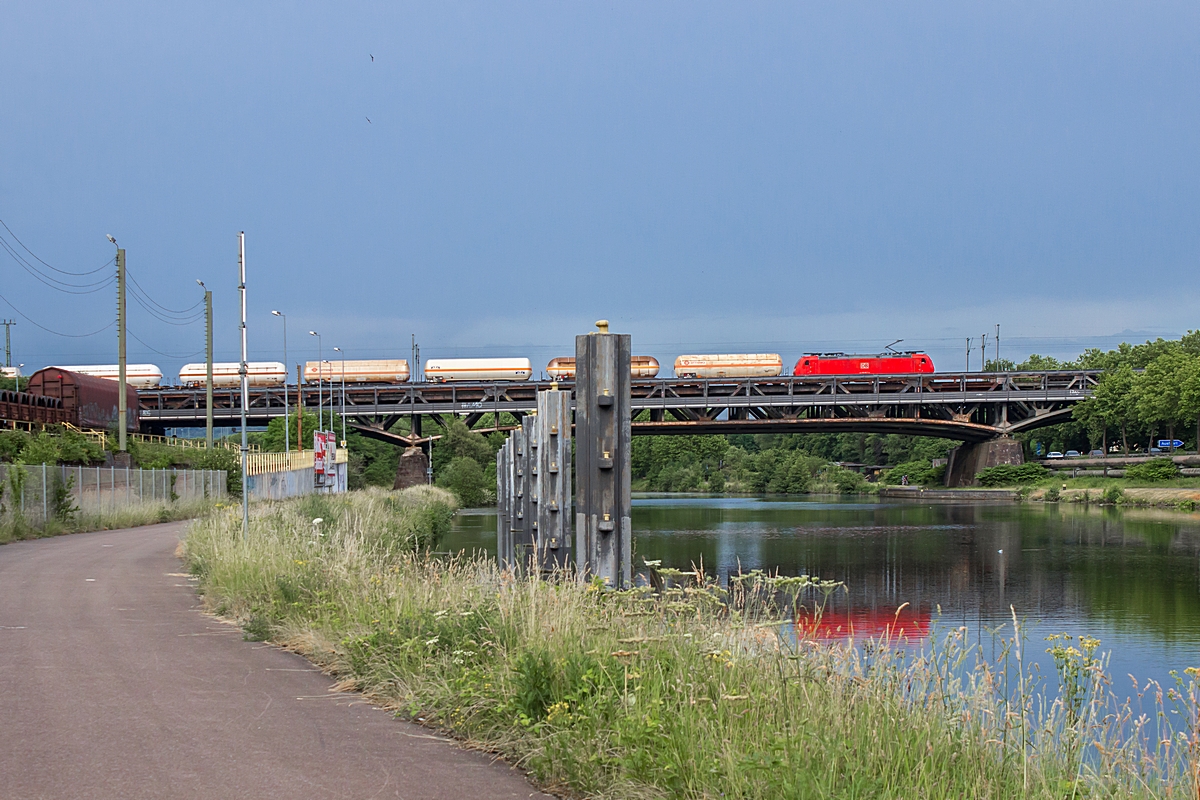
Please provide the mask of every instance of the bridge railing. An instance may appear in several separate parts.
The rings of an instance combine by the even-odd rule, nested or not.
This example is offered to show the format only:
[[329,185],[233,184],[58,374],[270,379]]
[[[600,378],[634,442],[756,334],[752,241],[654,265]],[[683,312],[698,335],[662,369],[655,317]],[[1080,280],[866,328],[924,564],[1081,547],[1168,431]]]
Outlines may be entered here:
[[[315,467],[314,450],[283,452],[257,452],[249,454],[247,462],[247,475],[255,476],[278,472],[286,472],[304,469],[311,469]],[[335,456],[335,463],[342,464],[348,461],[348,449],[338,447]]]

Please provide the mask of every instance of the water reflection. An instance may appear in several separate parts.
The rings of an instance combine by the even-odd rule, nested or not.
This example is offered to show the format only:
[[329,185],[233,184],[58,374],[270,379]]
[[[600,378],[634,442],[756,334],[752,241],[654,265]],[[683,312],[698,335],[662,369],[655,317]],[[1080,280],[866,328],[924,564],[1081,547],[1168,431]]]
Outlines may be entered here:
[[[942,626],[966,624],[982,638],[988,629],[1011,623],[1010,605],[1032,624],[1031,637],[1062,630],[1099,636],[1113,652],[1113,673],[1161,676],[1166,670],[1200,663],[1200,515],[1055,504],[936,504],[906,501],[842,502],[837,499],[797,500],[663,496],[646,495],[634,499],[635,565],[648,558],[679,569],[701,564],[724,580],[732,572],[755,568],[843,581],[849,591],[834,596],[830,612],[842,618],[884,618],[904,602],[915,619],[930,618]],[[495,517],[487,514],[458,517],[451,547],[494,551]]]

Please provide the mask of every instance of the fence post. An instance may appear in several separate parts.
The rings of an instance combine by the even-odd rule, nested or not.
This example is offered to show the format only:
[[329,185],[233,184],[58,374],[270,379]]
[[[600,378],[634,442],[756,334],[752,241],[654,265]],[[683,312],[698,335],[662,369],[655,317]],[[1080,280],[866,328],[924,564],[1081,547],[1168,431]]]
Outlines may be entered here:
[[42,517],[43,527],[48,521],[47,487],[47,464],[43,461],[42,468],[42,489],[43,511],[43,519]]
[[510,523],[511,504],[511,453],[512,441],[510,437],[503,445],[497,453],[497,559],[502,570],[512,566],[512,534]]
[[127,464],[125,467],[125,478],[126,500],[126,505],[129,506],[131,499],[130,468]]

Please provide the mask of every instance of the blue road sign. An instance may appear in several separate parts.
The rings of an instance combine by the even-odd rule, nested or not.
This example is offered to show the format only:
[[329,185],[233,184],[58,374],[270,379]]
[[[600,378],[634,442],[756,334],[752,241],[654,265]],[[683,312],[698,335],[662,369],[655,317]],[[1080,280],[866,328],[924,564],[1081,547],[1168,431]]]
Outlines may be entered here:
[[1158,440],[1157,447],[1164,449],[1172,448],[1177,450],[1183,446],[1183,442],[1177,439],[1171,440],[1164,439],[1162,440]]

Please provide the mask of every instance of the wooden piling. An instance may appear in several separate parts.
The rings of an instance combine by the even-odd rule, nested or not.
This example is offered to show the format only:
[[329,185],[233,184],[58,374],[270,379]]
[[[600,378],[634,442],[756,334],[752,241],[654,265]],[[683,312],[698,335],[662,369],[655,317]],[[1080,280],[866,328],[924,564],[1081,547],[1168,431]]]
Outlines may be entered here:
[[559,571],[570,567],[572,482],[571,477],[571,420],[570,393],[556,389],[538,393],[536,422],[537,434],[537,518],[536,555],[538,566],[543,574]]

